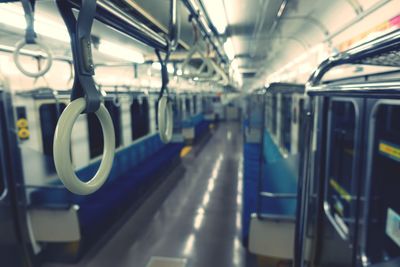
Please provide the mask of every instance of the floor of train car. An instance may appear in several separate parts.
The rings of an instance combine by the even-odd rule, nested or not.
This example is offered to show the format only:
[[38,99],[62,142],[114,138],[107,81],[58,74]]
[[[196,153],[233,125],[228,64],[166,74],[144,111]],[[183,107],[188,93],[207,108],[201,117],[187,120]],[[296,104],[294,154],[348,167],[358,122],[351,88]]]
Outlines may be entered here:
[[90,267],[115,266],[161,267],[165,266],[178,267],[194,267],[217,266],[222,267],[245,266],[254,266],[255,259],[242,247],[240,239],[241,223],[241,197],[238,183],[242,176],[242,136],[239,123],[233,122],[227,122],[219,125],[214,131],[210,139],[197,146],[181,161],[185,171],[173,172],[168,179],[175,180],[173,188],[153,213],[146,212],[144,207],[129,218],[108,242],[95,252],[90,253],[79,263],[74,265],[58,264],[46,264],[45,267],[65,267],[70,266],[81,267],[86,266]]

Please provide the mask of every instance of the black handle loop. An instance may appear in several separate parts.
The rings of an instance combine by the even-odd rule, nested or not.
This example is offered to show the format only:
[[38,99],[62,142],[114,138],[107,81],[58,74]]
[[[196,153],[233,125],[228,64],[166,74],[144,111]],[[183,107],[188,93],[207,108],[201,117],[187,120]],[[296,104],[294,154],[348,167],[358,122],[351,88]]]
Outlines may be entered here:
[[35,31],[34,28],[34,14],[35,0],[21,0],[21,2],[24,12],[25,19],[26,21],[27,27],[25,31],[25,42],[28,44],[36,44],[36,40],[37,36]]
[[79,14],[76,20],[72,11],[72,7],[66,0],[57,0],[57,6],[68,30],[71,40],[71,44],[75,75],[74,80],[71,97],[71,101],[79,98],[84,97],[86,101],[86,108],[84,112],[89,113],[95,112],[99,109],[101,101],[101,95],[97,89],[93,78],[94,72],[94,66],[92,54],[92,50],[91,31],[96,12],[97,0],[82,0]]

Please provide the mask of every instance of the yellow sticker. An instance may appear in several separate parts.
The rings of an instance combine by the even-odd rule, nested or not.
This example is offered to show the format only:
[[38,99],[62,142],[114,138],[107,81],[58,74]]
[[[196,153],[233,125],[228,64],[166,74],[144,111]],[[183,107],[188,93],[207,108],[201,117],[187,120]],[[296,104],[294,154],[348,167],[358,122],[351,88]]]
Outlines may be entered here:
[[337,181],[333,179],[330,179],[330,184],[334,190],[338,192],[341,197],[345,200],[349,202],[351,202],[352,197],[351,196],[343,187],[339,185]]
[[21,119],[17,120],[16,124],[18,128],[26,128],[28,127],[28,123],[27,119],[23,118],[19,118]]
[[192,149],[192,147],[190,146],[186,146],[181,150],[180,157],[182,158],[189,154],[189,153]]
[[379,150],[381,153],[382,154],[387,156],[394,160],[399,161],[400,161],[400,147],[389,143],[388,142],[380,141],[379,146]]
[[29,130],[25,128],[23,128],[18,131],[18,135],[20,139],[25,139],[29,138],[30,134]]

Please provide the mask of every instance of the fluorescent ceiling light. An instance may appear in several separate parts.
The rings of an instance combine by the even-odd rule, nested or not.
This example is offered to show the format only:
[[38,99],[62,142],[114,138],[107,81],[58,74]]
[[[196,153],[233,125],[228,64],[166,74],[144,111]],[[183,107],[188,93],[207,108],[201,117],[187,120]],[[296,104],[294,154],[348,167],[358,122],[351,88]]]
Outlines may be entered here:
[[227,19],[225,15],[226,14],[225,9],[223,2],[223,0],[203,0],[204,6],[206,7],[206,11],[210,18],[213,24],[217,30],[219,34],[224,34],[226,29],[228,25]]
[[284,0],[281,5],[277,14],[277,16],[279,19],[282,15],[287,4],[287,0]]
[[109,56],[123,60],[140,64],[144,63],[144,55],[139,52],[135,50],[128,48],[124,46],[118,45],[109,41],[104,40],[100,40],[99,49],[98,47],[99,52]]
[[[152,66],[153,69],[161,71],[161,64],[158,62],[154,62],[153,61]],[[168,73],[173,74],[175,70],[173,65],[170,63],[171,64],[167,64],[167,69]],[[180,75],[182,75],[181,73]],[[179,73],[179,70],[178,71]]]
[[[35,13],[35,30],[38,34],[58,40],[64,42],[70,42],[70,40],[66,27],[63,25],[58,24],[39,13]],[[25,21],[23,9],[21,5],[7,4],[0,4],[0,23],[17,29],[26,30],[26,21]]]
[[224,49],[229,59],[229,60],[233,60],[235,57],[235,52],[232,40],[231,38],[228,38],[224,44]]

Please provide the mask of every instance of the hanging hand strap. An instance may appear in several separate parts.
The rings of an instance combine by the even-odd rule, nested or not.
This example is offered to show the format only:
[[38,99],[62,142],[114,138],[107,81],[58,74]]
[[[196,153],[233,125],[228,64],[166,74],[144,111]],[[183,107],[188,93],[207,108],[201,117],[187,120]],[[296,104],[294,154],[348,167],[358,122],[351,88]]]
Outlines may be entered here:
[[[25,31],[25,35],[24,39],[20,40],[16,45],[13,55],[14,62],[17,68],[25,75],[32,78],[37,78],[42,76],[46,74],[50,69],[52,65],[52,55],[49,48],[43,43],[38,40],[36,33],[34,29],[34,12],[35,0],[21,0],[21,3],[24,10],[24,13],[27,26]],[[42,50],[43,50],[47,59],[46,63],[42,68],[35,72],[30,71],[24,68],[23,64],[20,61],[21,50],[28,44],[34,44],[38,46]],[[41,59],[38,56],[37,59]]]
[[22,6],[24,10],[25,18],[27,26],[25,33],[25,40],[27,44],[35,44],[37,36],[35,31],[34,28],[34,12],[35,0],[21,0]]
[[[91,30],[96,12],[96,0],[82,0],[81,9],[76,20],[71,7],[66,0],[57,0],[57,4],[60,12],[66,25],[71,38],[71,44],[75,73],[73,86],[71,96],[71,103],[66,107],[58,121],[54,137],[53,150],[55,167],[59,177],[65,186],[73,193],[83,195],[91,194],[100,188],[105,182],[111,170],[115,152],[115,133],[112,118],[101,100],[100,94],[96,87],[93,77],[94,73],[94,67],[91,49]],[[82,112],[91,113],[95,113],[100,122],[103,132],[104,145],[103,152],[103,157],[98,170],[94,176],[87,182],[83,182],[75,174],[69,151],[71,147],[71,136],[74,123]]]

